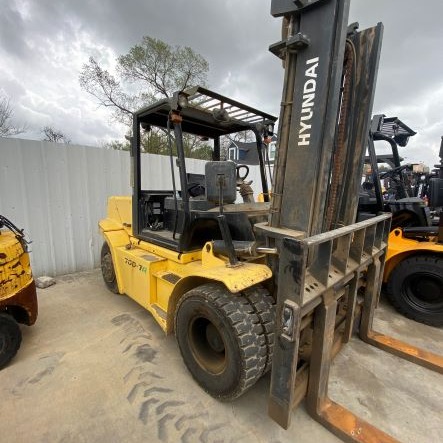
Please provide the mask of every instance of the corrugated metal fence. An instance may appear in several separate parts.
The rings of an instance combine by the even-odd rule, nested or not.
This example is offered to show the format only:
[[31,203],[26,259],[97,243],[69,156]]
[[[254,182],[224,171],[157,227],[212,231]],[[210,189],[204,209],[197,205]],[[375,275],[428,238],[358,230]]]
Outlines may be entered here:
[[[103,241],[98,231],[97,222],[106,215],[106,202],[109,195],[127,195],[131,194],[129,169],[130,159],[128,152],[74,145],[65,145],[46,142],[17,139],[0,138],[0,213],[8,218],[20,228],[24,228],[27,235],[32,241],[31,248],[31,257],[34,275],[58,275],[90,269],[99,266],[100,250]],[[150,154],[142,154],[143,184],[144,189],[172,189],[169,158]],[[204,173],[204,161],[190,159],[187,164],[188,172]],[[251,167],[249,179],[254,180],[254,190],[258,193],[259,172],[257,167]]]

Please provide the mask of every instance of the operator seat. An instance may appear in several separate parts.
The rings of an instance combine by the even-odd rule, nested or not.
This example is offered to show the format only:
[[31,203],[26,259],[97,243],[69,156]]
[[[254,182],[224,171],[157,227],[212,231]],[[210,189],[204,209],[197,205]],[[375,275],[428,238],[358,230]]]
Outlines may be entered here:
[[236,165],[233,161],[210,161],[205,164],[206,199],[211,202],[217,205],[220,205],[220,194],[222,198],[223,204],[231,204],[235,202],[237,197],[237,188]]

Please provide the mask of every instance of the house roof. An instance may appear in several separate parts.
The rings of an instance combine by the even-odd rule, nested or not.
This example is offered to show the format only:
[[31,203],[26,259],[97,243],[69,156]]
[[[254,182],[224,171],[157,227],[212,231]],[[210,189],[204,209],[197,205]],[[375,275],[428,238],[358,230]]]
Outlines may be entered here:
[[[239,151],[238,160],[233,161],[240,164],[255,165],[259,165],[259,160],[255,142],[248,142],[232,141],[228,148],[237,147],[243,154],[242,156]],[[271,138],[273,142],[277,141],[277,137],[275,135]],[[273,163],[273,161],[270,162]]]

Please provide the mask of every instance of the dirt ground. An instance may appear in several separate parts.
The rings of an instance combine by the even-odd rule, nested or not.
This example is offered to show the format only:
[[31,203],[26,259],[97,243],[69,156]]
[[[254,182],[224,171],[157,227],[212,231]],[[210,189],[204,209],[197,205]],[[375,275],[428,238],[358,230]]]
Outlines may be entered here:
[[[166,337],[150,315],[129,298],[112,294],[104,287],[99,270],[56,278],[58,284],[38,292],[40,312],[36,326],[23,328],[23,343],[18,355],[9,366],[0,372],[0,443],[43,442],[77,443],[86,442],[257,442],[270,443],[339,442],[337,438],[308,416],[303,403],[293,414],[291,427],[286,432],[267,417],[267,401],[270,380],[268,375],[241,398],[231,403],[218,402],[203,392],[195,383],[184,366],[174,336]],[[412,364],[370,346],[354,338],[335,359],[330,380],[330,396],[368,421],[405,443],[432,443],[443,440],[443,376]],[[387,305],[383,304],[377,315],[376,325],[377,329],[443,355],[443,329],[424,326],[399,316]]]

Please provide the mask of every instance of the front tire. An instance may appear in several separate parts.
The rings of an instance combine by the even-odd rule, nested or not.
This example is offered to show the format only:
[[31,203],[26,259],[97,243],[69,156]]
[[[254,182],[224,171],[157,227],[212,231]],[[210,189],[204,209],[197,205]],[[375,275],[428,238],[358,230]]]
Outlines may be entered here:
[[4,313],[0,313],[0,369],[6,366],[12,359],[16,354],[19,349],[21,344],[22,336],[20,328],[14,318],[9,315]]
[[119,294],[118,286],[112,257],[110,249],[106,241],[104,243],[101,250],[101,268],[103,279],[108,289],[115,294]]
[[422,323],[434,326],[443,326],[443,258],[432,255],[417,255],[405,259],[397,265],[390,275],[387,287],[387,294],[389,299],[395,308],[401,313],[407,317]]
[[223,285],[215,283],[209,283],[191,290],[184,295],[177,306],[175,321],[175,332],[178,344],[184,361],[193,377],[201,387],[213,397],[224,400],[230,400],[238,397],[253,385],[265,372],[268,360],[267,354],[269,346],[259,317],[246,297],[230,293]]

